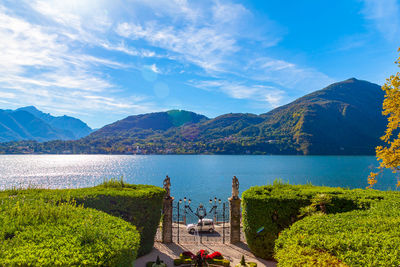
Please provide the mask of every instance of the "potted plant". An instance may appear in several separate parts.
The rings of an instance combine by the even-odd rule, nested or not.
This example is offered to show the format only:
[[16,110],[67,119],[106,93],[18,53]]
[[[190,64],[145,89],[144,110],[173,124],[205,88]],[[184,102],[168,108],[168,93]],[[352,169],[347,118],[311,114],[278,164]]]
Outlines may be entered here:
[[257,267],[257,264],[253,262],[247,262],[246,263],[245,258],[243,254],[240,262],[240,263],[235,266],[238,267]]
[[156,262],[147,262],[146,267],[167,267],[167,265],[160,260],[159,256],[157,256]]

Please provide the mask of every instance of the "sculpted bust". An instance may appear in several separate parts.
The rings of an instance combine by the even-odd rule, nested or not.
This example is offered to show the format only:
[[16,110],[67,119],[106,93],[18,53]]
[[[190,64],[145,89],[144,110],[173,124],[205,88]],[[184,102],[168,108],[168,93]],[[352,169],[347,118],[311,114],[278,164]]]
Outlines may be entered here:
[[171,197],[170,194],[170,188],[171,184],[170,181],[170,177],[167,176],[169,175],[167,175],[163,182],[163,187],[166,191],[166,195],[165,198],[169,198]]
[[234,199],[238,199],[239,197],[239,182],[237,177],[235,175],[232,179],[232,198]]

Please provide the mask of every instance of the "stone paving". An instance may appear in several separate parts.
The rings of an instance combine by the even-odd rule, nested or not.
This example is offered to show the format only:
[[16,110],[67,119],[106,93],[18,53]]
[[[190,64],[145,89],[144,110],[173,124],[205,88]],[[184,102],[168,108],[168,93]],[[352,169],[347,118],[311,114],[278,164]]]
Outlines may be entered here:
[[[263,260],[254,256],[250,251],[246,243],[240,242],[234,245],[229,243],[230,237],[230,229],[227,222],[223,228],[221,223],[215,225],[215,232],[211,233],[205,232],[200,233],[201,237],[197,234],[189,234],[184,224],[179,224],[179,244],[177,239],[178,231],[178,223],[173,223],[172,231],[173,233],[173,242],[175,243],[165,244],[161,243],[161,231],[157,232],[155,245],[151,253],[137,259],[134,267],[144,267],[147,261],[155,261],[158,255],[169,266],[173,266],[173,259],[179,258],[180,253],[184,251],[190,251],[194,254],[201,249],[206,249],[211,253],[215,251],[219,251],[227,259],[231,260],[231,266],[233,267],[240,262],[242,255],[244,255],[246,259],[257,263],[258,267],[269,266],[276,266],[276,262]],[[243,231],[241,231],[241,240],[245,240]],[[223,232],[225,232],[225,243],[223,243]]]
[[247,261],[251,261],[256,262],[258,267],[272,267],[276,266],[276,262],[271,261],[267,261],[256,257],[252,254],[246,244],[242,242],[235,244],[210,243],[206,243],[200,244],[193,243],[183,244],[185,243],[175,244],[177,243],[164,244],[160,242],[155,242],[153,250],[148,254],[137,259],[135,263],[135,267],[144,267],[148,261],[155,261],[158,255],[166,264],[169,267],[175,266],[173,264],[173,259],[179,258],[180,253],[184,251],[190,251],[193,253],[195,253],[201,249],[209,250],[209,253],[216,251],[220,252],[226,259],[230,260],[232,267],[233,267],[240,262],[242,255],[244,255]]
[[[198,243],[201,238],[201,242],[222,243],[225,241],[225,243],[229,243],[230,239],[230,230],[229,223],[224,223],[224,228],[222,223],[215,224],[215,231],[211,233],[205,232],[201,232],[201,237],[197,234],[189,234],[186,227],[183,223],[179,225],[179,242],[178,241],[178,224],[173,222],[172,233],[172,241],[176,243]],[[157,232],[155,240],[162,242],[161,234],[162,235],[160,227]],[[241,227],[241,240],[245,240],[244,234]]]

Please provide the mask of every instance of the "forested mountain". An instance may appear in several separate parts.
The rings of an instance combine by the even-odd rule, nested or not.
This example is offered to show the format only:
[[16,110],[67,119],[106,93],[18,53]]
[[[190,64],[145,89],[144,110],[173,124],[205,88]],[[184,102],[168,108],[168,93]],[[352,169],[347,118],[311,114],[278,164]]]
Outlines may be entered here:
[[91,134],[90,138],[103,138],[108,137],[112,138],[117,136],[132,137],[136,138],[138,137],[143,138],[154,134],[163,132],[171,128],[182,126],[183,124],[197,123],[208,120],[208,118],[202,115],[187,111],[171,110],[166,112],[160,112],[130,116],[126,118],[105,126]]
[[35,116],[41,119],[47,123],[53,128],[62,130],[64,133],[69,135],[69,139],[75,140],[86,136],[90,134],[92,130],[88,125],[79,119],[72,117],[64,115],[65,116],[53,116],[47,113],[44,113],[40,111],[33,106],[29,106],[27,107],[20,108],[17,110],[23,110],[29,112]]
[[374,154],[375,148],[380,142],[379,137],[383,135],[385,130],[386,119],[382,114],[382,102],[385,94],[378,85],[352,78],[341,82],[335,83],[323,89],[304,96],[289,104],[275,109],[265,114],[260,115],[266,120],[258,126],[265,132],[278,139],[282,136],[290,136],[303,154]]
[[24,140],[49,141],[50,140],[73,140],[81,138],[88,135],[92,130],[84,123],[80,120],[72,117],[66,116],[55,117],[37,110],[34,106],[30,106],[28,107],[20,108],[16,110],[0,110],[0,142]]
[[61,132],[54,129],[49,125],[40,119],[36,117],[30,113],[25,111],[18,111],[0,110],[0,141],[2,142],[14,140],[32,140],[43,141],[55,139],[60,139],[60,137],[64,137]]
[[[385,130],[386,120],[381,113],[384,93],[378,85],[352,78],[341,82],[335,83],[325,88],[302,97],[288,104],[261,115],[236,113],[225,114],[212,119],[192,112],[176,110],[131,116],[111,124],[105,126],[86,137],[76,141],[67,142],[29,143],[30,148],[35,152],[56,153],[63,151],[74,153],[117,153],[164,154],[171,153],[186,154],[205,153],[228,154],[332,154],[359,155],[374,154],[375,148],[380,142],[379,137],[383,135]],[[3,151],[13,145],[5,145],[0,151]]]

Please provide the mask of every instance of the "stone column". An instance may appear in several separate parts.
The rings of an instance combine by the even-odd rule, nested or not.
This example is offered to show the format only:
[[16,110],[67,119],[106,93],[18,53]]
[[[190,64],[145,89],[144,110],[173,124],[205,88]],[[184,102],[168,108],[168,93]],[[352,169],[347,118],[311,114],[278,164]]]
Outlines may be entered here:
[[163,201],[163,213],[162,232],[162,242],[165,243],[172,243],[172,224],[173,220],[172,216],[173,208],[173,197],[165,197]]
[[230,199],[229,197],[230,207],[230,243],[232,244],[240,242],[240,238],[241,232],[240,228],[241,218],[241,199],[237,197],[231,197]]

